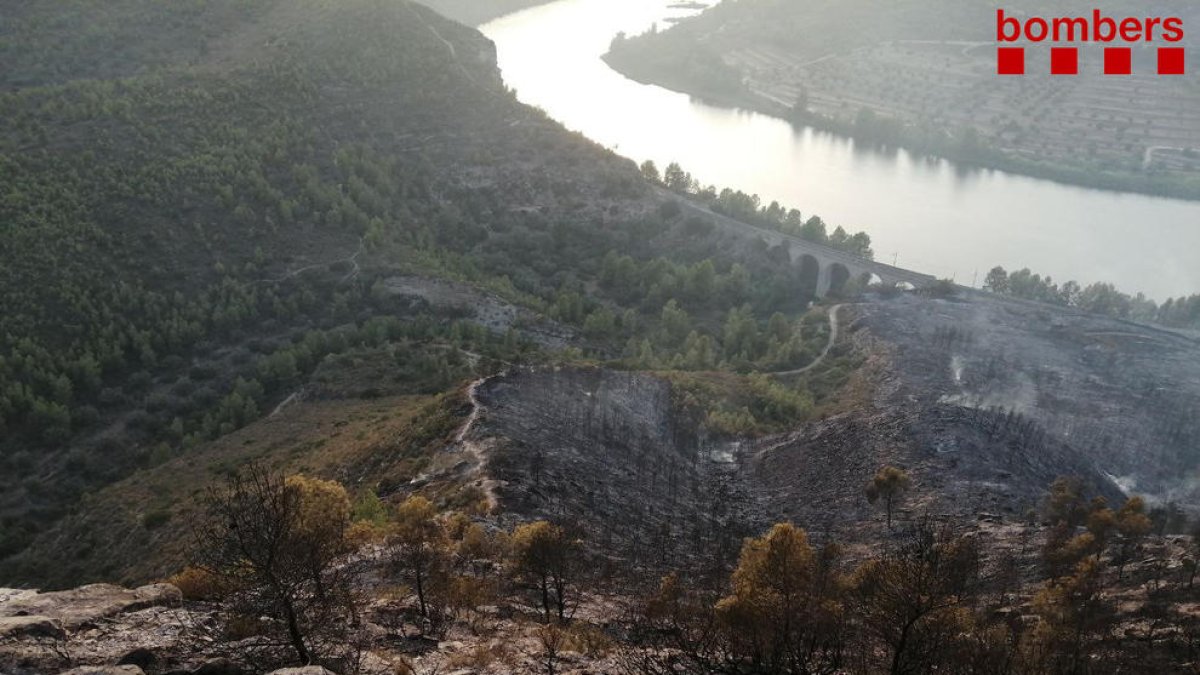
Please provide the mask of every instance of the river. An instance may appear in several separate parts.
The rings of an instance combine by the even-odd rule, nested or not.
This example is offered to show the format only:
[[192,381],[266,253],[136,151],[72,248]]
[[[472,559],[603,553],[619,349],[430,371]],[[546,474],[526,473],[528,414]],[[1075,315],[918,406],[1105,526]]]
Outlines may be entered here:
[[1127,292],[1143,292],[1156,299],[1200,292],[1200,203],[1087,189],[993,171],[960,168],[950,162],[864,148],[851,140],[791,124],[763,114],[708,105],[680,93],[632,81],[610,69],[600,58],[617,32],[640,33],[657,23],[697,11],[670,7],[678,0],[562,0],[511,14],[480,27],[496,44],[503,78],[523,102],[539,107],[562,124],[639,163],[650,158],[661,167],[675,160],[704,184],[740,189],[823,218],[830,225],[869,232],[878,260],[966,283],[981,283],[988,269],[998,264],[1011,270],[1027,267],[1060,281],[1109,281]]

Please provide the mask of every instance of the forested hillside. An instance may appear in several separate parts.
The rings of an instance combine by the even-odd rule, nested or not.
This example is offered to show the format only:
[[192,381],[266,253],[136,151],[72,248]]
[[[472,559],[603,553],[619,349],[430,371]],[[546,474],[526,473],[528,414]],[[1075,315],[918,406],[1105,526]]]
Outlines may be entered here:
[[[436,176],[416,146],[412,163],[379,152],[447,124],[470,125],[471,100],[507,101],[489,69],[488,46],[420,7],[402,3],[363,3],[331,13],[334,3],[192,3],[184,7],[147,2],[65,7],[49,2],[25,6],[6,45],[7,85],[28,84],[0,95],[0,169],[4,183],[2,269],[6,311],[0,321],[0,408],[9,481],[25,480],[22,489],[5,489],[5,507],[54,512],[65,496],[147,460],[144,442],[183,446],[252,419],[251,386],[233,387],[218,348],[259,336],[286,336],[288,328],[353,319],[361,291],[290,270],[377,247],[389,236],[414,239],[423,234],[400,223],[444,217],[428,186]],[[441,56],[453,46],[437,30],[471,50],[460,62]],[[90,446],[64,450],[84,430],[103,430]],[[394,30],[408,32],[407,49],[395,49]],[[12,551],[22,538],[9,533],[2,548]],[[59,40],[78,31],[91,40]],[[193,384],[171,388],[183,376]]]
[[[395,295],[387,284],[398,273],[461,280],[578,333],[579,356],[626,359],[645,367],[793,368],[814,354],[822,337],[776,312],[801,310],[810,299],[785,253],[728,237],[654,193],[644,172],[517,103],[500,82],[491,43],[413,2],[292,0],[261,3],[209,0],[181,4],[128,0],[114,4],[25,2],[3,28],[4,90],[0,95],[0,277],[5,310],[0,318],[0,488],[0,556],[16,553],[87,491],[197,449],[262,416],[289,397],[329,355],[393,349],[405,392],[439,392],[474,371],[461,363],[531,354],[540,340],[518,324],[495,346],[455,308],[438,309]],[[757,199],[728,191],[718,200],[744,202],[755,216]],[[851,245],[869,251],[869,239],[837,231]],[[809,216],[811,235],[825,238],[824,223]],[[762,211],[783,226],[781,206]]]

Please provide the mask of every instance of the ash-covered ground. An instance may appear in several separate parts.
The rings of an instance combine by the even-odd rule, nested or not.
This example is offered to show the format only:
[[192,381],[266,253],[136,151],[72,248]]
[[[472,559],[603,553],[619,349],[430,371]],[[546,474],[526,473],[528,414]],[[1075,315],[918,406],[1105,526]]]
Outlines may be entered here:
[[[860,327],[891,347],[890,369],[900,381],[903,395],[951,427],[963,427],[963,420],[1003,417],[1010,433],[1027,440],[1019,445],[1028,451],[1000,457],[980,457],[975,438],[920,428],[922,443],[937,452],[958,457],[963,469],[994,467],[1014,474],[995,478],[1010,485],[1040,469],[1067,470],[1067,461],[1109,476],[1123,490],[1185,505],[1200,503],[1196,471],[1200,461],[1200,342],[1188,335],[1121,321],[975,293],[960,300],[942,301],[905,296],[860,306]],[[993,425],[975,422],[976,431],[988,434]]]
[[670,384],[651,374],[584,369],[521,371],[493,378],[480,387],[481,422],[471,433],[493,449],[485,470],[498,484],[502,510],[523,517],[547,517],[577,523],[593,542],[625,549],[629,557],[643,562],[694,557],[712,562],[714,551],[736,555],[738,541],[778,521],[790,520],[814,533],[852,539],[883,527],[881,508],[866,501],[864,487],[881,465],[897,465],[910,473],[913,484],[898,516],[991,514],[995,519],[1022,520],[1041,503],[1047,486],[1058,476],[1077,476],[1112,503],[1120,503],[1122,490],[1185,506],[1200,502],[1195,489],[1200,391],[1200,344],[1190,337],[1143,326],[978,294],[943,300],[905,294],[849,305],[841,349],[856,349],[866,356],[851,401],[784,434],[742,439],[711,438],[672,406]]
[[718,568],[735,557],[743,537],[754,534],[766,520],[755,516],[749,483],[729,460],[732,443],[708,438],[693,420],[673,408],[670,383],[649,374],[598,369],[567,368],[551,370],[521,371],[489,380],[477,392],[484,412],[473,434],[493,448],[486,470],[499,484],[499,499],[504,511],[517,516],[547,518],[577,526],[588,541],[636,564],[665,565],[691,560]]

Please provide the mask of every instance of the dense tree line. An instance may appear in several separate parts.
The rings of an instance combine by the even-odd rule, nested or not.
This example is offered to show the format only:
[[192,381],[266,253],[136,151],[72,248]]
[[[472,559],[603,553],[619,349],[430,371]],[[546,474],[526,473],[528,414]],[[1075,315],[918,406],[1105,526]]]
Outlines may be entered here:
[[718,192],[714,186],[701,187],[699,183],[677,163],[671,162],[660,175],[657,166],[650,160],[641,165],[642,174],[651,182],[662,185],[674,192],[694,198],[706,204],[715,212],[755,225],[772,229],[813,242],[830,246],[869,259],[873,259],[870,236],[866,232],[849,233],[839,225],[830,234],[824,221],[817,215],[804,219],[800,211],[783,207],[776,200],[763,207],[760,196],[725,188]]
[[[360,323],[298,332],[293,338],[277,344],[263,343],[258,353],[248,352],[244,361],[221,372],[202,366],[189,367],[171,387],[153,388],[148,374],[133,385],[105,388],[106,401],[115,406],[127,397],[139,397],[137,408],[125,417],[127,437],[137,442],[129,445],[110,443],[86,446],[68,456],[67,472],[52,483],[40,486],[35,477],[25,475],[38,459],[28,450],[16,450],[1,460],[30,497],[48,505],[65,505],[70,495],[91,482],[113,480],[127,472],[156,465],[256,421],[276,403],[301,386],[327,357],[366,355],[385,348],[389,355],[384,363],[393,378],[403,383],[403,393],[431,393],[443,391],[497,363],[536,359],[535,346],[513,333],[496,334],[471,321],[448,321],[432,314],[402,318],[378,315]],[[16,552],[37,532],[43,518],[53,517],[61,506],[45,506],[34,520],[7,519],[0,527],[4,553]],[[471,362],[461,356],[466,351],[483,359]],[[370,389],[357,390],[368,396]]]
[[1160,304],[1140,293],[1132,296],[1122,292],[1109,283],[1096,282],[1084,287],[1072,280],[1057,284],[1050,276],[1043,277],[1026,268],[1010,273],[998,265],[990,270],[984,281],[984,289],[1000,294],[1080,309],[1087,312],[1118,318],[1157,323],[1167,326],[1189,328],[1200,327],[1200,294],[1168,299]]
[[[374,346],[372,314],[397,315],[398,308],[376,291],[368,264],[382,260],[415,271],[467,281],[537,310],[557,285],[547,278],[573,261],[549,265],[566,237],[547,237],[547,253],[519,268],[479,256],[489,223],[500,231],[527,220],[489,190],[465,189],[449,174],[451,148],[406,146],[427,133],[503,118],[503,111],[528,115],[491,77],[485,61],[468,69],[445,59],[442,38],[475,39],[446,21],[437,34],[424,24],[441,20],[414,5],[365,1],[344,12],[320,0],[298,3],[285,40],[266,57],[191,69],[224,20],[238,25],[270,4],[202,0],[167,5],[131,0],[99,7],[88,3],[26,3],[6,26],[30,29],[0,41],[4,53],[27,50],[5,66],[14,88],[0,92],[0,276],[5,308],[0,315],[0,461],[5,466],[0,514],[0,555],[12,553],[82,493],[255,420],[328,355]],[[466,370],[445,362],[441,343],[516,358],[528,348],[516,335],[484,339],[482,327],[403,312],[382,330],[400,351],[394,367],[420,388],[447,387]],[[88,22],[95,48],[118,55],[89,71],[82,55],[46,38],[46,30]],[[596,190],[626,197],[637,174],[612,172],[613,161],[595,162]],[[543,130],[539,144],[553,159],[595,152]],[[484,167],[505,161],[494,149],[471,158]],[[322,99],[317,90],[334,82],[346,94]],[[558,230],[596,230],[583,218]],[[511,270],[523,290],[494,269]],[[131,75],[124,79],[94,79],[114,72]],[[147,20],[155,29],[129,32]],[[216,31],[197,31],[192,18]]]

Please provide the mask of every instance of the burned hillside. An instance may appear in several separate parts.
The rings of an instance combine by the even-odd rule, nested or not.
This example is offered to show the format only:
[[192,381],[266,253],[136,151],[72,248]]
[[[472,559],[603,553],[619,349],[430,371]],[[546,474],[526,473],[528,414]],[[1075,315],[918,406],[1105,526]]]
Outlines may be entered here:
[[1117,504],[1126,492],[1148,493],[1152,500],[1190,502],[1191,479],[1186,472],[1194,449],[1195,343],[1183,336],[1121,322],[978,295],[949,300],[904,295],[846,306],[854,316],[838,350],[854,350],[868,357],[857,375],[867,399],[812,420],[798,420],[788,432],[735,438],[712,433],[672,405],[672,383],[652,374],[580,369],[523,371],[491,379],[478,393],[484,415],[471,434],[492,444],[486,472],[500,484],[499,501],[508,513],[577,523],[592,539],[637,558],[686,554],[690,546],[732,542],[772,521],[789,519],[817,533],[877,527],[880,513],[864,497],[863,488],[880,466],[893,465],[906,469],[915,481],[904,512],[970,515],[989,513],[1016,520],[1039,507],[1049,484],[1058,476],[1080,476],[1089,491]]
[[472,436],[490,440],[493,449],[486,471],[500,483],[499,498],[505,513],[574,523],[593,544],[640,564],[657,565],[677,556],[710,561],[717,549],[735,557],[740,541],[767,521],[756,519],[751,487],[728,461],[730,444],[710,437],[693,417],[673,406],[670,382],[644,373],[574,368],[520,372],[491,379],[478,392],[484,413]]
[[[981,295],[952,302],[905,297],[861,306],[862,326],[893,348],[892,367],[904,385],[904,395],[934,411],[943,424],[972,427],[978,433],[993,437],[998,429],[1015,436],[1016,448],[1026,456],[1011,455],[995,468],[1012,473],[1022,464],[1035,470],[1040,463],[1060,472],[1074,462],[1107,475],[1126,491],[1151,495],[1163,501],[1194,502],[1196,495],[1193,474],[1200,435],[1196,414],[1200,407],[1200,345],[1186,335],[1117,320]],[[972,438],[939,433],[931,427],[922,433],[941,452],[971,463],[971,453],[960,445]],[[1019,480],[997,475],[996,481],[1019,484]]]

